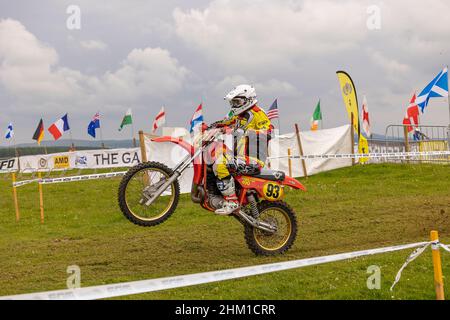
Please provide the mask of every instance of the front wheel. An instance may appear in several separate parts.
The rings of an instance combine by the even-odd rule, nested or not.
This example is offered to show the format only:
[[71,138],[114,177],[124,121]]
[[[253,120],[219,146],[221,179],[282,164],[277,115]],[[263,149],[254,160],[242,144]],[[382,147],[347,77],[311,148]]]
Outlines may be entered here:
[[276,226],[277,231],[273,233],[261,230],[250,225],[245,225],[245,237],[248,247],[257,255],[271,256],[273,255],[282,254],[291,248],[296,238],[297,232],[297,220],[294,211],[284,202],[280,201],[274,202],[264,201],[258,204],[259,214],[258,220],[272,225]]
[[130,169],[123,178],[119,187],[118,198],[119,205],[122,212],[126,218],[135,224],[148,227],[157,225],[168,219],[176,209],[180,196],[180,187],[177,179],[152,203],[147,205],[146,203],[162,186],[173,174],[172,170],[163,164],[156,162],[146,162],[138,165]]

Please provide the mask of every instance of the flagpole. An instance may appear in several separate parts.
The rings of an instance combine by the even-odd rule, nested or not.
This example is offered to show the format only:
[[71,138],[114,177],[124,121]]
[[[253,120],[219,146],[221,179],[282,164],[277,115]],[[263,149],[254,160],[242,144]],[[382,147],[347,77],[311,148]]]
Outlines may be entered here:
[[13,130],[13,134],[11,138],[12,141],[11,141],[13,144],[16,158],[17,157],[19,157],[19,153],[17,148],[15,136],[14,129]]
[[134,125],[133,116],[131,112],[131,119],[132,117],[131,125],[132,135],[133,147],[136,148],[136,140],[134,136]]
[[[70,147],[69,151],[75,151],[75,146],[73,140],[72,131],[73,130],[69,129],[69,135],[71,143],[71,147]],[[68,121],[68,112],[67,114],[67,123]]]
[[105,149],[105,145],[104,143],[102,131],[102,125],[100,121],[100,111],[98,111],[99,117],[100,126],[99,129],[101,144],[102,149]]
[[278,98],[275,100],[277,101],[277,105],[278,119],[278,128],[279,126],[278,130],[278,134],[281,135],[281,126],[280,117],[278,103]]
[[447,72],[448,88],[447,86],[448,95],[449,113],[449,122],[447,131],[448,141],[448,150],[450,150],[450,93],[449,89],[450,85],[450,81],[448,75],[448,64],[447,67]]
[[[323,115],[323,111],[321,105],[320,103],[320,105],[321,120],[320,123],[321,121],[321,130],[323,130],[323,117],[324,119]],[[319,104],[321,101],[319,97],[319,99]]]

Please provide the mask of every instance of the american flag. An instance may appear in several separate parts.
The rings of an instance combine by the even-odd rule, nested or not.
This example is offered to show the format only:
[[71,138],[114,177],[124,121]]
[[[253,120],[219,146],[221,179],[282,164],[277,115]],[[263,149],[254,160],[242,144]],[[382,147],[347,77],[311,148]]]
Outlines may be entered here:
[[269,109],[267,113],[267,115],[270,120],[279,118],[279,115],[277,103],[277,98],[273,103]]

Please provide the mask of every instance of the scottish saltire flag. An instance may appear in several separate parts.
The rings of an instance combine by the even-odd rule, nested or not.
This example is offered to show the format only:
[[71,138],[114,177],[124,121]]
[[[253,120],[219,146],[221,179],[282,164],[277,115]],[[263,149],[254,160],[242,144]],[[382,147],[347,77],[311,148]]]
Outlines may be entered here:
[[279,113],[278,111],[277,98],[273,103],[269,109],[267,113],[267,115],[270,120],[279,118]]
[[11,139],[13,137],[14,133],[12,122],[11,124],[10,122],[7,128],[7,131],[5,137],[7,139]]
[[427,85],[417,97],[416,101],[417,105],[421,108],[422,114],[427,106],[430,98],[441,97],[448,96],[448,68],[446,67]]
[[48,130],[52,135],[53,136],[55,141],[59,139],[63,134],[66,131],[70,130],[69,124],[68,121],[68,114],[65,114],[62,118],[58,120],[49,127]]
[[194,113],[190,122],[190,133],[192,133],[200,128],[201,128],[202,125],[204,120],[202,112],[202,104],[200,104]]
[[89,124],[87,130],[88,134],[94,138],[95,140],[96,136],[96,129],[100,128],[100,116],[98,111],[94,116],[92,120]]
[[153,131],[152,129],[153,135],[157,130],[158,128],[165,124],[166,119],[165,116],[165,110],[163,106],[155,118],[154,122],[153,123]]

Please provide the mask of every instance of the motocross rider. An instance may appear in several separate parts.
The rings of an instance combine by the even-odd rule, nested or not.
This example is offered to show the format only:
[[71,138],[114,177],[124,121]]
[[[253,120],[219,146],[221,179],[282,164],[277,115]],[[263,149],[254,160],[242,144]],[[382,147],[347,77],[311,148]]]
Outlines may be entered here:
[[255,88],[249,85],[239,85],[227,94],[224,99],[228,101],[231,106],[231,116],[215,125],[219,127],[228,127],[232,129],[232,133],[235,138],[236,144],[232,154],[226,152],[226,148],[216,156],[213,166],[214,173],[217,178],[217,185],[224,198],[223,205],[214,212],[217,214],[224,215],[228,215],[239,209],[239,203],[236,195],[234,179],[229,170],[230,166],[235,168],[242,164],[259,167],[260,170],[264,165],[264,162],[256,158],[249,156],[248,152],[249,146],[253,142],[248,140],[248,136],[257,137],[264,135],[269,138],[273,127],[264,110],[257,106],[256,92]]

